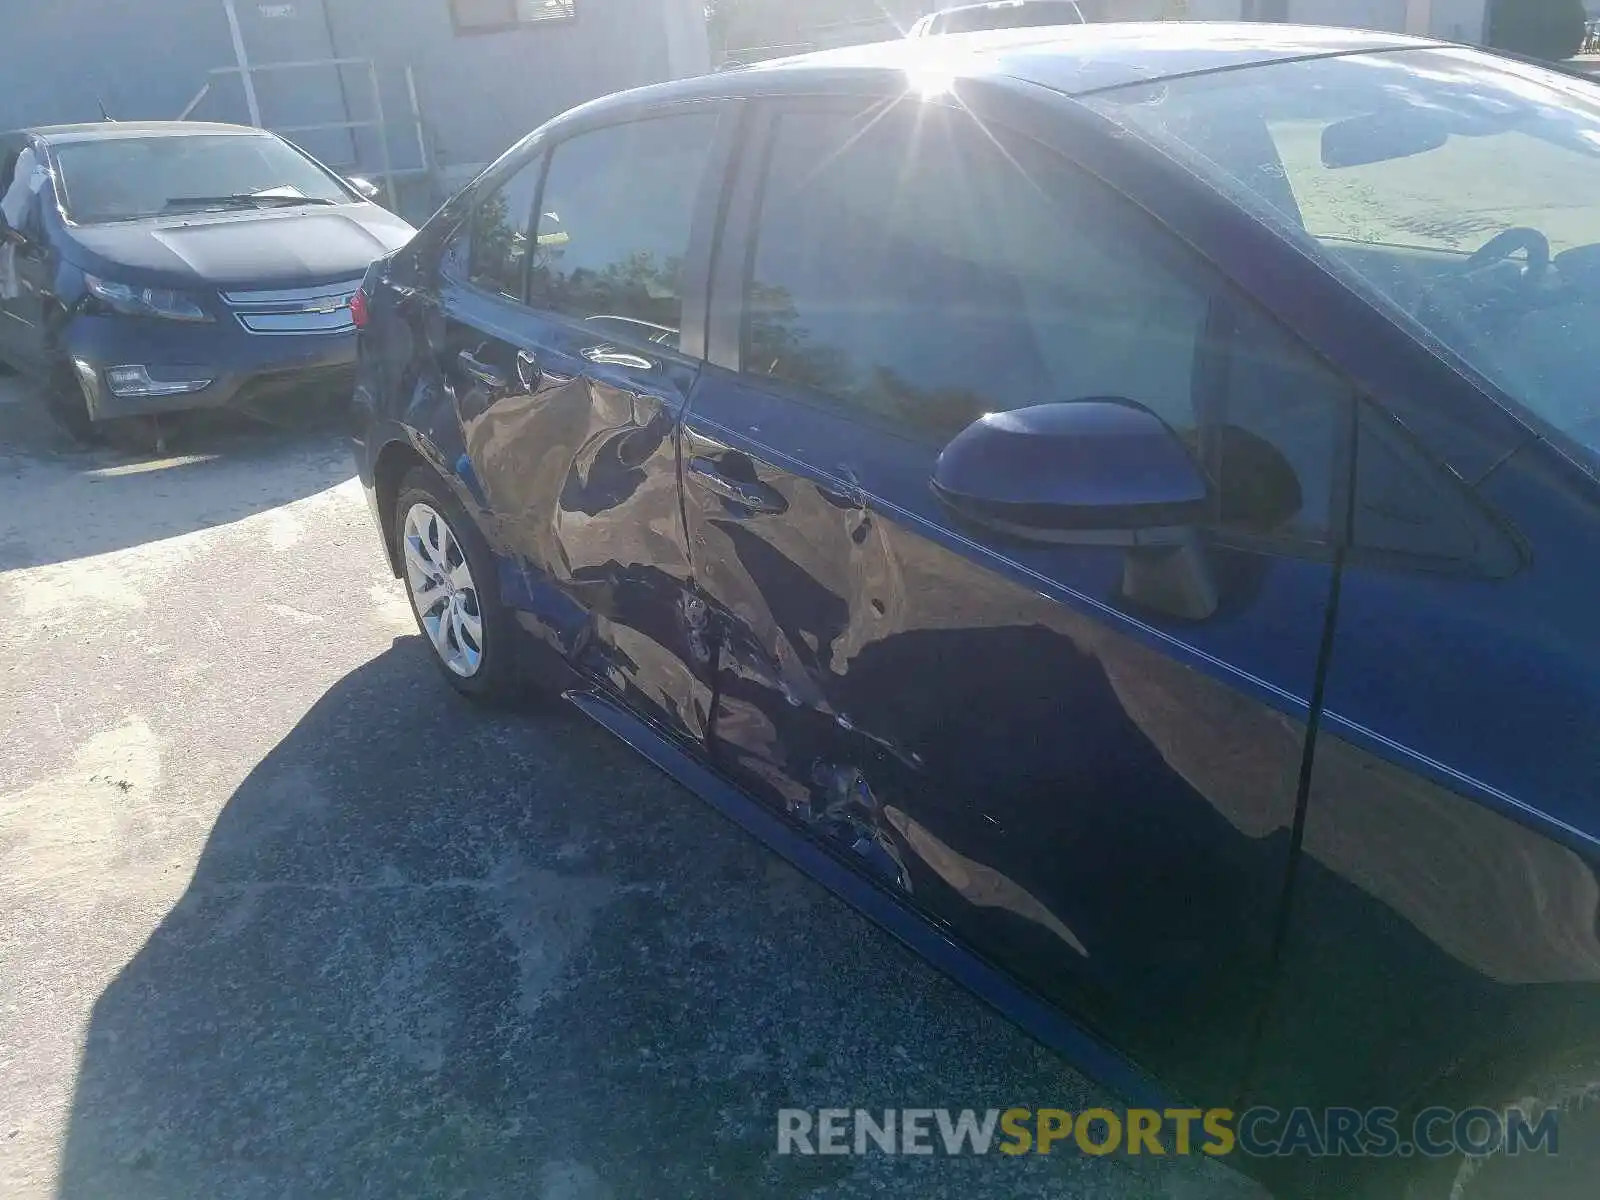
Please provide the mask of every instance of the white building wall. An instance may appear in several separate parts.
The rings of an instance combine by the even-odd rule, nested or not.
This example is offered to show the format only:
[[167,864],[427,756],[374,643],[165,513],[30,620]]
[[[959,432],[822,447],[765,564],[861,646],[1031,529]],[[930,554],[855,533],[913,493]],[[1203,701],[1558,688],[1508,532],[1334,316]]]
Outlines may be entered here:
[[1315,25],[1332,25],[1397,32],[1406,31],[1408,0],[1290,0],[1288,16],[1292,22]]
[[1142,19],[1152,16],[1179,16],[1193,20],[1233,21],[1267,14],[1281,8],[1286,19],[1295,23],[1339,26],[1409,33],[1471,43],[1482,42],[1487,0],[1285,0],[1268,0],[1173,0],[1106,0],[1107,19]]
[[660,0],[667,50],[668,68],[672,78],[681,78],[707,73],[711,69],[709,45],[706,26],[706,8],[704,0]]
[[1487,0],[1431,0],[1431,11],[1428,31],[1432,36],[1448,40],[1472,43],[1481,43],[1486,33]]

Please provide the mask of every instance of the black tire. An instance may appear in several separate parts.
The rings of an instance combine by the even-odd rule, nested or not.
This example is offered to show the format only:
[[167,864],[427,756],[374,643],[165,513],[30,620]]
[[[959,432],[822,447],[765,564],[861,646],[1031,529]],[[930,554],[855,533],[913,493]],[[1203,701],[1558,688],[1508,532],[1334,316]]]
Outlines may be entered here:
[[1497,1113],[1514,1107],[1525,1112],[1531,1127],[1549,1110],[1555,1113],[1558,1153],[1548,1153],[1543,1145],[1513,1156],[1496,1152],[1473,1162],[1459,1156],[1421,1167],[1404,1192],[1405,1200],[1589,1200],[1596,1195],[1600,1171],[1600,1059],[1592,1050],[1576,1055],[1570,1063],[1540,1072],[1533,1081],[1486,1107]]
[[163,424],[163,419],[154,415],[115,418],[97,424],[97,439],[106,442],[123,451],[136,454],[163,454],[167,452],[168,426]]
[[[397,497],[393,525],[397,560],[420,634],[429,646],[432,659],[451,687],[473,700],[498,704],[510,700],[520,691],[512,613],[499,600],[493,556],[477,526],[440,478],[430,470],[415,468],[404,477]],[[475,647],[479,657],[475,668],[468,674],[450,665],[425,620],[412,589],[406,551],[407,520],[421,504],[443,521],[451,541],[458,547],[469,573],[472,587],[459,589],[459,604],[468,616],[476,615],[481,633],[480,644],[473,648],[471,634],[452,627],[443,634],[448,648],[468,655]],[[438,553],[444,538],[433,521],[427,526],[434,541],[425,549],[429,557]],[[454,565],[456,558],[450,554],[446,560]]]
[[53,418],[73,438],[83,444],[94,444],[102,440],[103,432],[91,418],[83,387],[73,367],[66,363],[57,363],[51,371],[46,393],[47,404]]

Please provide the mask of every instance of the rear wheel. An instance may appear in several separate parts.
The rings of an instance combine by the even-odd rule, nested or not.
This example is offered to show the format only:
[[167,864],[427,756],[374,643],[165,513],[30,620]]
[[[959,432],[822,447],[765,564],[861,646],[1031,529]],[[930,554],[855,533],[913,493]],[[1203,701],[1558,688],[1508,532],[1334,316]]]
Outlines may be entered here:
[[1422,1169],[1405,1193],[1405,1200],[1589,1200],[1596,1195],[1600,1171],[1600,1061],[1589,1052],[1541,1073],[1503,1103],[1485,1106],[1495,1114],[1515,1109],[1525,1114],[1529,1130],[1536,1129],[1545,1112],[1554,1112],[1554,1143],[1523,1138],[1520,1153],[1507,1153],[1503,1146],[1481,1157],[1459,1156]]
[[458,691],[472,698],[498,701],[508,698],[515,689],[513,626],[509,613],[498,598],[493,558],[479,530],[438,477],[428,470],[414,469],[403,479],[397,500],[394,525],[403,575],[417,624],[446,680]]

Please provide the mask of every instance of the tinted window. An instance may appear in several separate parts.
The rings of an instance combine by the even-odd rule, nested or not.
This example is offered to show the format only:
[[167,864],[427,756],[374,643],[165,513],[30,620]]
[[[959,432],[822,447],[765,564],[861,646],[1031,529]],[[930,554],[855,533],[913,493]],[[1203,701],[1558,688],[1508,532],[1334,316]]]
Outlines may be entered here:
[[1225,483],[1225,516],[1265,531],[1319,537],[1327,525],[1342,384],[1267,319],[1224,291],[1157,227],[1052,155],[1026,142],[1001,146],[967,119],[913,104],[886,114],[792,113],[777,120],[748,293],[745,370],[790,381],[903,430],[942,442],[984,412],[1097,396],[1123,396],[1161,415]]
[[540,207],[533,287],[535,301],[588,324],[609,339],[675,345],[681,322],[681,288],[694,205],[714,135],[716,117],[708,113],[645,120],[580,135],[556,146]]
[[481,200],[474,214],[470,255],[470,279],[479,286],[519,301],[524,297],[523,283],[528,241],[527,230],[544,162],[542,154],[530,160]]
[[263,193],[257,204],[278,203],[277,197],[302,197],[314,202],[353,203],[355,198],[329,173],[276,136],[183,134],[154,137],[122,137],[56,144],[53,151],[58,173],[58,196],[71,221],[84,224],[133,219],[169,212],[250,205],[249,196]]
[[1394,420],[1363,403],[1359,416],[1352,542],[1361,549],[1412,560],[1449,560],[1465,562],[1479,555],[1483,519],[1465,499],[1461,482],[1430,461]]

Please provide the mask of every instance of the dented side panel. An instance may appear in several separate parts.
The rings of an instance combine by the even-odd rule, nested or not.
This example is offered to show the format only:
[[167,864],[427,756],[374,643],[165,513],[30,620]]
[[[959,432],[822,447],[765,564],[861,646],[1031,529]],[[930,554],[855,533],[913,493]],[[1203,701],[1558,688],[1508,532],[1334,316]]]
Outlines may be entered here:
[[[461,289],[446,295],[446,312],[434,361],[450,408],[460,447],[455,474],[474,499],[485,535],[506,564],[501,589],[521,626],[583,671],[611,685],[625,702],[670,733],[699,741],[709,712],[709,673],[703,646],[697,659],[689,605],[689,570],[678,491],[677,424],[698,369],[667,353],[620,353],[597,332]],[[491,387],[462,366],[462,352],[504,382]]]
[[[686,509],[697,582],[725,626],[711,743],[725,771],[845,858],[1190,1095],[1231,1098],[1243,1077],[1248,1039],[1270,972],[1272,936],[1287,869],[1306,714],[1331,575],[1328,565],[1213,550],[1224,606],[1211,621],[1185,626],[1117,609],[1122,552],[1101,546],[1024,551],[974,542],[950,526],[925,485],[936,451],[708,371],[688,416],[684,452],[727,464],[781,512],[742,508],[685,473]],[[1277,631],[1242,662],[1236,650],[1256,623]]]

